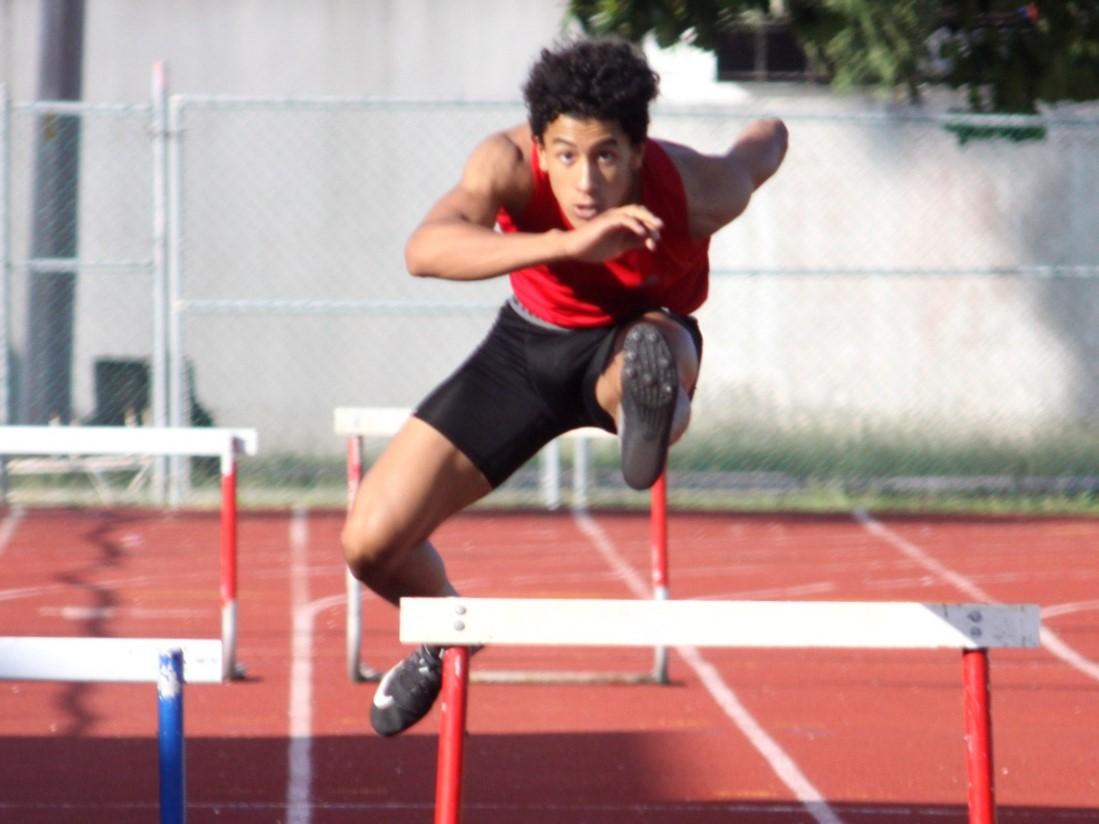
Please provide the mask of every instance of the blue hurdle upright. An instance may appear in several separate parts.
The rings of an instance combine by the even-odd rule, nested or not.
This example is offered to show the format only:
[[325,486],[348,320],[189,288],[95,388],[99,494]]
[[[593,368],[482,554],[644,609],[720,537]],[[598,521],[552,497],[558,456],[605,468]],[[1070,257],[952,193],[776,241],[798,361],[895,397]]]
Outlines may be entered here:
[[218,683],[223,681],[223,648],[220,640],[196,639],[24,637],[0,637],[0,680],[26,680],[80,682],[148,682],[157,684],[158,705],[159,796],[161,824],[183,824],[186,820],[185,759],[183,719],[183,683]]
[[160,652],[157,683],[158,709],[159,795],[162,824],[183,824],[186,818],[185,763],[183,715],[183,693],[184,675],[182,650],[178,648]]

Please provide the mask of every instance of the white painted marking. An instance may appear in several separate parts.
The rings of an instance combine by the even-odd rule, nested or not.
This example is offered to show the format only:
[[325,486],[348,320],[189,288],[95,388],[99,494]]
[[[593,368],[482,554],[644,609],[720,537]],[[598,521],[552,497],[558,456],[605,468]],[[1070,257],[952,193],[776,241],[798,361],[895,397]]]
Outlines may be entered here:
[[130,549],[135,549],[145,545],[145,536],[140,533],[130,532],[121,536],[120,541],[121,545]]
[[38,607],[37,613],[45,617],[57,617],[69,621],[86,621],[112,618],[118,616],[123,616],[138,619],[184,618],[192,618],[209,614],[209,610],[181,608],[168,608],[158,609],[134,607],[130,608],[83,606],[63,606],[61,607]]
[[13,538],[17,528],[25,516],[25,509],[20,504],[12,507],[9,513],[0,524],[0,556],[2,556]]
[[[812,595],[817,595],[836,591],[836,583],[829,581],[823,581],[803,585],[777,588],[735,591],[728,593],[720,593],[703,596],[697,600],[747,600],[788,599]],[[682,576],[677,574],[677,578]]]
[[293,510],[290,527],[290,578],[292,621],[290,688],[289,705],[289,733],[287,803],[287,824],[309,824],[311,816],[312,756],[312,611],[309,607],[308,528],[308,513],[305,508],[297,507]]
[[998,603],[990,595],[972,581],[947,567],[927,554],[917,546],[886,527],[863,510],[854,511],[854,518],[870,533],[882,539],[941,580],[948,583],[974,600],[989,603]]
[[[72,585],[68,583],[53,583],[0,590],[0,603],[23,599],[35,598],[60,593],[67,597],[71,595]],[[148,575],[106,579],[95,582],[97,586],[106,589],[121,590],[129,588],[140,588],[164,583],[161,577]],[[203,581],[209,576],[202,572],[173,574],[173,583],[179,586],[186,582]],[[257,577],[274,577],[264,573]],[[208,614],[204,609],[200,614]]]
[[[991,604],[999,603],[996,599],[968,578],[950,569],[929,555],[921,548],[882,524],[864,510],[856,510],[852,515],[867,531],[888,543],[913,561],[975,600]],[[1099,665],[1073,649],[1051,630],[1043,626],[1040,632],[1041,645],[1050,653],[1089,678],[1099,682]]]
[[[818,824],[842,824],[842,820],[831,808],[793,760],[764,729],[704,657],[693,647],[677,646],[676,651],[693,670],[719,706],[763,757],[774,772]],[[590,539],[604,559],[622,578],[632,592],[639,598],[648,599],[650,594],[646,580],[619,553],[604,530],[584,510],[575,510],[574,515],[581,530]]]
[[1099,609],[1099,599],[1094,601],[1074,602],[1050,606],[1042,608],[1041,613],[1043,618],[1051,618],[1083,611],[1095,610]]
[[1069,646],[1057,635],[1053,631],[1043,627],[1041,631],[1041,643],[1046,650],[1083,674],[1099,682],[1099,665],[1084,656]]

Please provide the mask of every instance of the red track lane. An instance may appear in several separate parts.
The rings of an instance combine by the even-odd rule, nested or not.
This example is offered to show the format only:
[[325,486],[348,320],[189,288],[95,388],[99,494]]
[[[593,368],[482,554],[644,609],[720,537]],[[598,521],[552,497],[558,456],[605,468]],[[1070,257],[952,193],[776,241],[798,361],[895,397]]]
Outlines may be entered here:
[[[516,686],[475,684],[470,695],[463,821],[613,824],[644,822],[800,824],[815,821],[957,823],[966,821],[960,654],[952,652],[779,651],[701,650],[702,658],[828,805],[811,812],[718,703],[690,665],[675,651],[670,659],[673,686]],[[432,821],[437,712],[405,736],[385,741],[370,734],[365,715],[374,688],[345,679],[343,571],[338,545],[341,513],[324,512],[293,520],[286,513],[242,515],[240,526],[239,658],[248,668],[248,680],[185,690],[189,821],[409,824]],[[877,518],[872,529],[852,517],[675,513],[670,517],[671,591],[676,598],[841,599],[967,601],[959,585],[977,588],[999,602],[1038,602],[1050,613],[1045,625],[1085,662],[1099,662],[1098,521],[1080,518]],[[219,636],[217,514],[30,510],[0,552],[0,635]],[[153,686],[3,682],[0,693],[0,822],[145,822],[156,819],[155,690]],[[1000,822],[1099,822],[1099,682],[1044,649],[992,653],[993,734]],[[444,526],[437,538],[455,582],[465,594],[543,597],[633,597],[622,567],[613,567],[572,515],[483,513],[465,515]],[[647,671],[653,664],[649,650],[519,650],[485,649],[473,667]],[[594,527],[634,575],[648,582],[649,530],[645,515],[596,513]],[[369,596],[365,602],[364,657],[386,667],[401,655],[394,610]],[[292,743],[291,724],[312,734]]]

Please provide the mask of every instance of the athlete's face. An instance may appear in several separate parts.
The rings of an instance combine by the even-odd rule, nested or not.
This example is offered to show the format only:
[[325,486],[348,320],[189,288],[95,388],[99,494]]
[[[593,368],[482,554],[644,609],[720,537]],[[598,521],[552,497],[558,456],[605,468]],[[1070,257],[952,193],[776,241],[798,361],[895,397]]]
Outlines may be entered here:
[[540,165],[547,172],[554,195],[571,223],[575,225],[589,221],[604,211],[636,200],[643,148],[632,143],[619,124],[600,120],[576,118],[568,115],[560,115],[547,126],[538,147]]

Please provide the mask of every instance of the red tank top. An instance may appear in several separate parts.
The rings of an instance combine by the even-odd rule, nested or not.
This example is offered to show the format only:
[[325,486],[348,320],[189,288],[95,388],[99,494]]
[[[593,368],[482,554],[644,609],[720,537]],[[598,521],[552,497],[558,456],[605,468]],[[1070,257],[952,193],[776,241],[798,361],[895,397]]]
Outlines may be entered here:
[[[564,260],[521,269],[510,274],[511,285],[520,304],[536,316],[553,324],[573,328],[606,325],[662,306],[684,315],[699,309],[708,293],[709,262],[708,257],[709,239],[692,239],[689,234],[686,196],[678,171],[664,149],[654,140],[646,140],[641,171],[641,203],[660,218],[664,225],[656,251],[640,248],[598,265]],[[554,229],[568,230],[573,228],[555,198],[546,172],[540,168],[537,151],[531,146],[533,189],[530,200],[522,213],[515,217],[502,208],[496,218],[502,232],[542,232]]]

